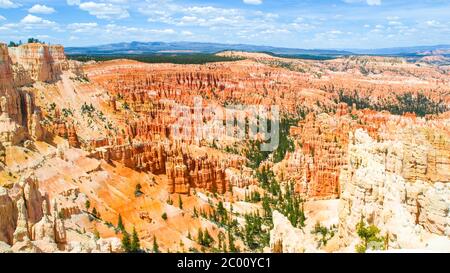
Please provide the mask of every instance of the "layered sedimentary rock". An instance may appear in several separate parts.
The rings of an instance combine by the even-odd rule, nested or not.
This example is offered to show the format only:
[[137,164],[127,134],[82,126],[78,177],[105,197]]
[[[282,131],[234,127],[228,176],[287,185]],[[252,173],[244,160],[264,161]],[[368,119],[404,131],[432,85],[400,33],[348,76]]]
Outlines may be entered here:
[[[348,158],[349,164],[341,174],[342,188],[339,216],[340,220],[339,233],[342,245],[349,245],[356,236],[355,227],[362,218],[380,228],[383,234],[388,236],[390,248],[426,248],[426,232],[449,237],[450,180],[448,176],[449,162],[448,137],[440,140],[447,144],[443,146],[437,144],[434,138],[429,139],[417,128],[413,130],[406,130],[398,135],[398,139],[379,143],[374,140],[364,131],[360,129],[351,137]],[[435,160],[436,154],[440,160]]]
[[[29,43],[31,44],[26,44],[16,47],[9,48],[9,52],[13,64],[24,70],[17,70],[26,72],[32,81],[49,82],[57,80],[62,71],[68,69],[69,65],[64,53],[64,48],[61,46],[50,46],[38,43]],[[17,75],[17,77],[23,77],[23,75]]]
[[219,166],[219,161],[206,158],[208,157],[196,158],[189,158],[181,154],[169,156],[166,166],[167,175],[169,182],[169,193],[182,193],[187,194],[190,192],[190,188],[204,189],[211,192],[217,192],[222,194],[230,190],[230,184],[225,178],[225,166]]
[[16,219],[17,221],[16,208],[14,203],[10,197],[6,188],[0,187],[0,214],[2,221],[0,221],[0,241],[11,244],[12,242],[12,236],[16,227]]
[[[1,225],[1,240],[12,245],[14,241],[16,228],[18,227],[22,230],[17,231],[21,233],[23,229],[30,227],[40,220],[42,216],[42,203],[45,199],[40,192],[38,187],[38,183],[36,179],[33,175],[23,176],[20,182],[16,184],[9,190],[1,187],[1,200],[0,205],[3,215],[0,225]],[[24,237],[20,234],[16,235],[21,238]]]
[[56,122],[51,125],[51,129],[50,130],[53,134],[64,138],[67,139],[70,147],[78,147],[80,146],[80,142],[76,131],[76,127],[73,124],[65,122]]
[[[38,182],[32,174],[23,177],[20,183],[14,184],[13,188],[8,190],[0,186],[0,214],[2,221],[0,221],[0,244],[6,247],[1,251],[24,252],[49,252],[70,251],[80,242],[72,239],[69,241],[64,220],[61,216],[66,216],[70,219],[71,215],[81,214],[80,210],[69,215],[67,213],[67,206],[64,211],[59,209],[55,198],[51,206],[47,203],[48,198],[42,195],[38,186]],[[121,251],[121,246],[115,241],[111,239],[105,239],[102,244],[96,244],[95,240],[87,238],[84,242],[79,251],[88,252],[97,251],[104,252]],[[61,198],[65,200],[67,198],[60,195],[57,199]],[[89,249],[88,245],[93,245]]]
[[16,145],[28,137],[34,140],[42,140],[45,136],[45,129],[41,126],[42,116],[41,111],[35,104],[34,96],[32,93],[19,89],[25,85],[29,85],[35,81],[54,81],[58,78],[63,69],[68,69],[67,60],[64,55],[62,47],[39,44],[28,44],[13,48],[9,48],[4,44],[0,44],[0,121],[1,125],[0,134],[0,138],[1,142],[11,145]]
[[4,44],[0,44],[0,125],[0,141],[5,145],[15,144],[21,141],[25,135],[25,130],[22,126],[23,116],[21,109],[21,97],[19,92],[14,87],[14,81],[11,66],[11,60],[8,53],[8,47]]
[[149,171],[157,174],[165,172],[165,163],[166,153],[163,145],[155,142],[142,142],[126,143],[120,138],[113,139],[115,140],[101,139],[96,141],[92,141],[89,147],[94,148],[94,152],[90,155],[95,158],[102,159],[108,162],[113,161],[121,162],[123,164],[128,167],[144,171]]

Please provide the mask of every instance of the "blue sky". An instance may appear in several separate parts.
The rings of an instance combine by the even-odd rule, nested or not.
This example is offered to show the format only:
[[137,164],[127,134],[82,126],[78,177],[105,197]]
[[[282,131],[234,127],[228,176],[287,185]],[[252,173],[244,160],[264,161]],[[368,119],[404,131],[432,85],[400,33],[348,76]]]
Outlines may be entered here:
[[0,0],[0,41],[4,42],[25,40],[29,37],[35,37],[53,44],[58,43],[67,46],[82,46],[131,41],[191,41],[252,44],[302,48],[371,48],[441,44],[450,44],[450,0],[426,0],[418,1],[396,0],[220,0],[216,1],[208,0],[139,0]]

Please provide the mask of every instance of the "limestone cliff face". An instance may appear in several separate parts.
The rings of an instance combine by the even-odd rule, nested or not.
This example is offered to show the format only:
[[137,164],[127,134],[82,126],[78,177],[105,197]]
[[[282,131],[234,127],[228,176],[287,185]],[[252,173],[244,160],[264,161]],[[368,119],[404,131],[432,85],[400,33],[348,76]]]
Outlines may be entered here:
[[[0,240],[10,244],[14,244],[14,233],[19,224],[22,229],[25,225],[31,226],[41,219],[42,215],[42,204],[44,198],[39,190],[37,181],[32,174],[23,177],[19,183],[14,184],[13,188],[8,190],[0,186],[0,213],[2,217],[2,221],[0,221]],[[26,223],[19,223],[24,220]],[[19,205],[23,202],[23,206]]]
[[449,164],[449,151],[445,149],[448,145],[438,145],[437,139],[428,137],[417,130],[406,130],[398,136],[396,140],[381,142],[374,141],[364,130],[358,129],[350,139],[348,158],[348,164],[341,173],[340,178],[342,190],[339,212],[339,235],[343,246],[351,245],[356,236],[355,228],[362,216],[367,221],[374,224],[380,228],[383,234],[389,234],[389,248],[426,248],[426,237],[429,233],[442,236],[445,243],[445,236],[450,237],[450,180],[448,176]]
[[[65,224],[61,216],[65,213],[59,210],[56,199],[53,199],[53,204],[49,206],[47,196],[43,196],[39,189],[38,182],[33,173],[23,177],[19,183],[14,184],[13,188],[9,190],[0,186],[0,245],[4,247],[7,251],[18,252],[46,252],[71,251],[79,241],[69,241],[67,237]],[[92,244],[92,248],[81,247],[78,252],[89,252],[94,251],[102,246],[96,244],[94,240],[87,243]],[[110,252],[114,250],[109,249],[99,250],[105,252]],[[120,247],[116,243],[115,251],[119,251]],[[107,246],[111,244],[108,242],[103,243]],[[50,213],[50,206],[52,210]]]
[[63,48],[59,46],[49,46],[41,44],[28,44],[13,48],[9,48],[4,44],[0,44],[0,142],[7,145],[16,145],[28,137],[37,140],[42,140],[45,136],[45,132],[40,123],[42,118],[39,108],[35,104],[33,94],[22,90],[21,87],[28,85],[36,81],[52,81],[57,80],[61,71],[68,68],[68,63],[65,57]]
[[[32,43],[9,48],[9,52],[13,64],[18,67],[17,72],[24,71],[28,73],[28,77],[20,73],[16,73],[17,82],[23,84],[22,80],[27,78],[36,81],[48,82],[57,80],[60,73],[68,68],[69,64],[64,54],[64,48],[61,46],[50,46],[38,43]],[[23,67],[23,70],[19,69]]]
[[22,140],[25,134],[25,130],[22,126],[23,117],[21,107],[22,102],[20,93],[14,88],[14,81],[12,68],[12,63],[8,53],[8,47],[4,44],[0,44],[0,141],[5,145],[14,144]]

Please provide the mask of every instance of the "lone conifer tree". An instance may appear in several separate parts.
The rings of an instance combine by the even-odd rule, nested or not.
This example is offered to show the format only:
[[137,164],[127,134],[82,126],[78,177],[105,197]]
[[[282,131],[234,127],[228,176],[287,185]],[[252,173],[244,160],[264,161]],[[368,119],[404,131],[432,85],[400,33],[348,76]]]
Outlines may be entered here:
[[122,232],[126,231],[125,230],[125,226],[124,228],[122,217],[121,214],[119,214],[117,228]]
[[182,209],[183,209],[183,204],[182,200],[181,195],[177,195],[179,196],[178,204],[179,202],[179,208]]
[[153,251],[154,253],[158,253],[160,252],[159,249],[159,245],[158,247],[156,236],[153,236]]
[[131,245],[130,238],[129,234],[125,231],[123,232],[122,243],[122,248],[123,248],[125,252],[131,252]]
[[140,249],[140,241],[137,233],[135,227],[133,227],[132,238],[130,248],[131,248],[131,252],[138,252]]

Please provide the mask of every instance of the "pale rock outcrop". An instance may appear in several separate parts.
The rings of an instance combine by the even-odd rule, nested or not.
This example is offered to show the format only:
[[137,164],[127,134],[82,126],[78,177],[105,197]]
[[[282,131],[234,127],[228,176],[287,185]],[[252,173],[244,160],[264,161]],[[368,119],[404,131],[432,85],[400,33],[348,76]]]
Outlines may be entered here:
[[66,251],[73,253],[90,253],[96,251],[97,251],[98,246],[94,239],[89,239],[85,241],[70,241],[67,246]]
[[35,224],[32,228],[32,236],[33,240],[43,240],[48,242],[53,243],[57,240],[55,240],[55,235],[54,224],[49,213],[47,203],[44,199],[44,201],[42,204],[43,216],[41,220]]
[[25,206],[25,202],[22,198],[16,203],[18,214],[18,216],[16,226],[17,226],[13,235],[13,244],[27,240],[30,240],[30,236],[29,232],[27,211]]
[[23,68],[29,75],[29,76],[33,81],[50,82],[58,79],[59,75],[63,70],[67,69],[69,65],[64,53],[64,48],[61,46],[53,46],[37,43],[30,43],[15,47],[9,48],[9,52],[13,64]]
[[32,174],[24,178],[19,181],[19,185],[23,188],[23,195],[25,200],[26,206],[28,213],[28,220],[30,224],[34,224],[40,220],[43,216],[43,212],[41,204],[43,203],[43,198],[41,193],[39,190],[39,183],[36,177]]
[[[423,146],[419,145],[413,149],[407,148],[402,140],[390,141],[380,143],[373,140],[365,131],[358,129],[350,139],[348,164],[341,173],[342,191],[339,212],[339,235],[342,246],[354,245],[356,240],[356,224],[363,218],[368,222],[379,227],[382,235],[387,235],[389,239],[389,248],[406,249],[424,248],[427,243],[427,235],[433,233],[446,239],[450,222],[449,210],[450,206],[450,187],[449,183],[434,182],[427,178],[423,166],[427,169],[428,164],[424,161],[419,160],[415,162],[423,162],[412,167],[409,159],[405,165],[404,159],[414,153],[416,158],[423,158],[424,153]],[[429,181],[414,180],[408,180],[403,175],[412,173],[416,174]]]
[[0,241],[0,254],[3,253],[12,253],[11,247],[9,245],[2,241]]
[[123,252],[121,240],[115,237],[111,238],[102,238],[98,240],[97,241],[97,251],[98,251],[102,253],[118,253]]
[[[305,232],[298,228],[294,228],[288,219],[283,215],[277,211],[273,211],[272,217],[273,219],[273,228],[270,232],[270,245],[271,251],[280,251],[283,253],[302,253],[306,252],[308,247],[305,241],[306,236]],[[277,250],[276,248],[282,248]]]
[[35,243],[28,239],[23,240],[25,241],[18,242],[14,244],[11,248],[12,252],[17,253],[41,253],[42,251],[40,248],[35,245]]
[[16,145],[20,143],[25,139],[29,137],[35,140],[42,140],[45,135],[45,131],[41,124],[42,117],[40,111],[35,105],[33,95],[20,88],[30,84],[34,81],[41,81],[54,80],[58,77],[60,69],[52,68],[62,61],[55,62],[50,55],[45,53],[48,45],[33,44],[29,44],[13,48],[9,48],[4,44],[0,44],[0,141],[6,145]]
[[13,235],[13,242],[12,251],[17,252],[25,252],[34,253],[41,252],[41,250],[35,243],[30,240],[28,224],[27,217],[27,211],[25,207],[25,202],[22,198],[17,201],[18,218],[17,221],[17,226],[15,231]]
[[25,131],[21,124],[22,122],[21,101],[21,97],[18,91],[14,88],[13,73],[11,67],[12,63],[8,53],[8,47],[4,44],[0,44],[0,141],[5,145],[13,145],[19,143],[25,136]]
[[66,230],[64,225],[64,221],[61,219],[60,214],[58,210],[56,200],[54,199],[52,207],[53,207],[53,212],[52,214],[54,226],[55,236],[55,241],[60,244],[65,244],[67,241]]

